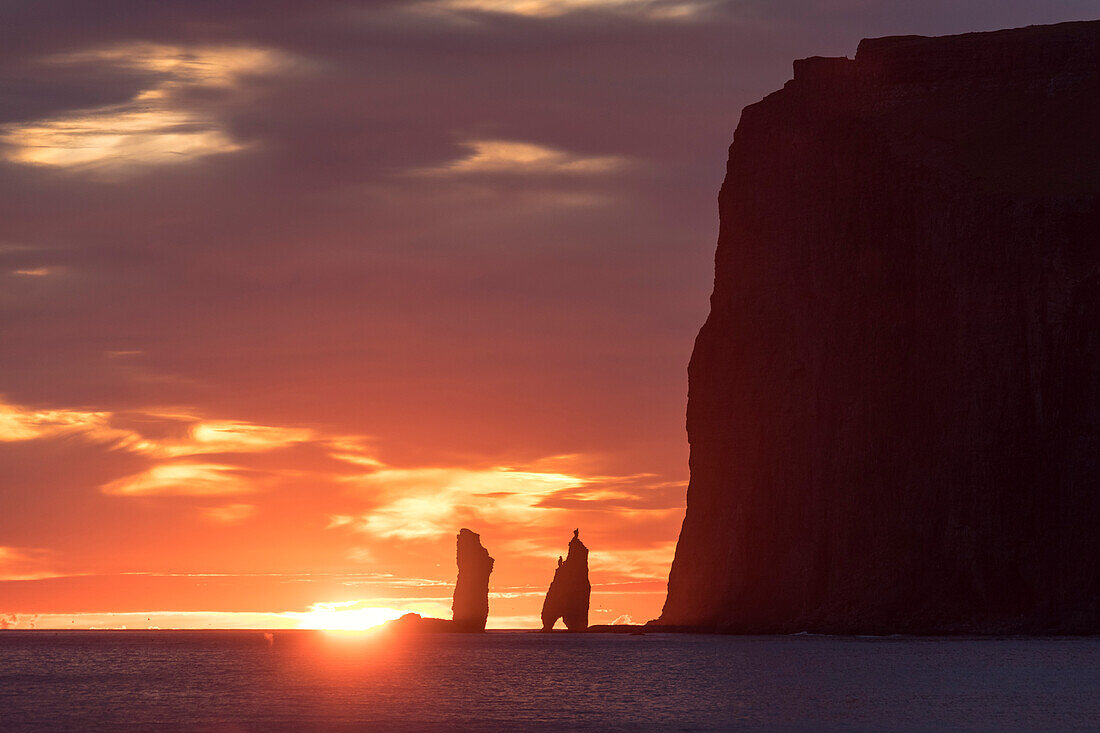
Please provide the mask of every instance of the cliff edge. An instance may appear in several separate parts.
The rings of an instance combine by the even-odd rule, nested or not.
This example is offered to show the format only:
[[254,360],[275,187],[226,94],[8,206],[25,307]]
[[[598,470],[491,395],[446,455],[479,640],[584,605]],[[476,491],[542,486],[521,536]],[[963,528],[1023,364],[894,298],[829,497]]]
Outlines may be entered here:
[[659,624],[741,633],[1100,633],[1100,125],[1100,22],[1081,22],[939,38],[903,37],[863,40],[855,57],[796,61],[794,78],[782,90],[745,109],[734,137],[719,203],[721,221],[710,315],[698,335],[689,368],[688,432],[691,449],[687,510]]

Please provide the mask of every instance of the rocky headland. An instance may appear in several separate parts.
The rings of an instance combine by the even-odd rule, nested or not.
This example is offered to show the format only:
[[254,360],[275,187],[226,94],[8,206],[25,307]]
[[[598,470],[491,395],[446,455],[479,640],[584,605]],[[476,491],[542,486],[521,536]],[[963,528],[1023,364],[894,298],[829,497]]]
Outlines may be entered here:
[[[719,198],[720,226],[710,315],[698,336],[689,369],[688,433],[691,450],[687,508],[659,626],[743,633],[1100,633],[1100,22],[1082,22],[939,38],[899,37],[864,40],[853,58],[813,58],[795,62],[793,81],[741,114]],[[544,622],[565,613],[548,594]]]

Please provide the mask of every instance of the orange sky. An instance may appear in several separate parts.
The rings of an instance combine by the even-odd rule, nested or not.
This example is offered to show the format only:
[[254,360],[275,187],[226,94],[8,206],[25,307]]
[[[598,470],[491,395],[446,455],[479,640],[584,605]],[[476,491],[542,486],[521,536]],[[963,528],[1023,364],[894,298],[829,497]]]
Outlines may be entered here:
[[865,35],[956,32],[1073,19],[1087,14],[1081,1],[960,3],[646,0],[199,1],[91,3],[76,0],[39,0],[6,8],[0,44],[0,625],[23,627],[301,626],[369,616],[373,607],[448,616],[455,575],[454,536],[462,526],[478,532],[493,557],[490,627],[536,627],[543,595],[575,526],[590,549],[593,624],[657,617],[684,505],[686,367],[695,334],[706,316],[717,222],[715,199],[739,109],[784,84],[793,58],[847,53]]
[[[593,621],[610,622],[619,617],[649,618],[659,607],[681,510],[683,483],[654,474],[608,475],[597,472],[603,462],[588,455],[565,455],[512,464],[390,466],[369,436],[329,433],[319,428],[205,419],[176,410],[120,413],[32,409],[6,403],[0,407],[0,440],[34,458],[35,481],[86,489],[86,496],[62,498],[79,504],[48,513],[68,521],[7,532],[13,544],[0,549],[3,597],[9,624],[60,627],[104,626],[297,626],[313,604],[339,603],[344,611],[374,606],[448,617],[455,573],[454,536],[462,525],[476,529],[497,561],[492,580],[492,626],[535,626],[543,593],[575,524],[592,549]],[[137,614],[133,618],[104,616],[120,612]]]

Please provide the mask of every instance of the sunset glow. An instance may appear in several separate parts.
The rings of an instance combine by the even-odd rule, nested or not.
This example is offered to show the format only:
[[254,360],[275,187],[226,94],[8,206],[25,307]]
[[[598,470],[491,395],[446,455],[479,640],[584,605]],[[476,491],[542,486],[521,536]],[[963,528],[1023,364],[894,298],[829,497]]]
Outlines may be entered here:
[[[666,0],[419,0],[403,3],[137,3],[114,9],[46,0],[10,4],[0,31],[0,512],[0,622],[15,628],[362,626],[402,610],[449,618],[456,577],[455,534],[471,528],[495,561],[489,585],[489,628],[538,628],[541,604],[574,528],[590,550],[591,623],[658,617],[685,505],[689,448],[684,431],[688,360],[709,306],[718,223],[715,201],[738,112],[788,81],[793,57],[849,55],[862,36],[971,30],[976,20],[942,6],[907,5],[905,24],[859,1],[834,18],[814,6],[795,23],[786,4]],[[1018,3],[997,24],[1049,22],[1059,13]]]
[[45,0],[0,1],[0,731],[235,731],[1092,730],[1100,717],[1100,364],[1100,18],[1100,0]]
[[360,608],[353,602],[345,603],[319,603],[314,605],[309,612],[301,615],[298,628],[334,631],[363,631],[380,625],[388,621],[401,617],[405,612],[389,608]]

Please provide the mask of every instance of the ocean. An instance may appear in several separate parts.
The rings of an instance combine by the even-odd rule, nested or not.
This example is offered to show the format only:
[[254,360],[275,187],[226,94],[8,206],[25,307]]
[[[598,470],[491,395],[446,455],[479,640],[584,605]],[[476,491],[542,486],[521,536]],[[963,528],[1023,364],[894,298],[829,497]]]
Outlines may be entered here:
[[307,730],[790,730],[1039,731],[1100,730],[1100,638],[861,638],[820,636],[740,637],[648,633],[644,635],[491,632],[481,635],[358,635],[305,631],[8,631],[0,631],[0,730],[159,729],[216,731]]

